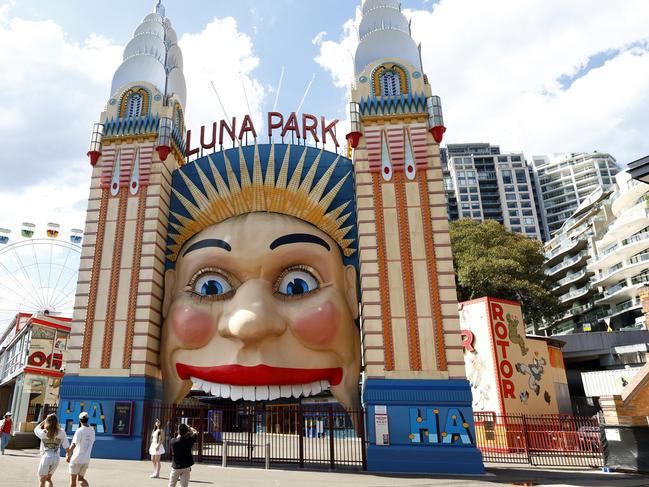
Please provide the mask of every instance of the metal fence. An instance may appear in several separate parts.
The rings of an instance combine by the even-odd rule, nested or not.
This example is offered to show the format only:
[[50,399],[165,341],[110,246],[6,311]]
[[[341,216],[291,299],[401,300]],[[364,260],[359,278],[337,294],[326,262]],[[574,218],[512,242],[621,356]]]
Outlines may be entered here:
[[31,404],[28,408],[26,417],[25,422],[40,422],[44,420],[49,414],[53,413],[57,413],[58,405],[54,404],[47,404],[43,405],[39,404]]
[[499,415],[487,412],[474,413],[477,446],[481,450],[484,462],[505,463],[516,463],[543,466],[576,466],[599,467],[603,466],[603,451],[600,425],[596,418],[560,415],[529,416],[523,415]]
[[364,424],[365,419],[363,410],[345,410],[336,405],[277,405],[244,403],[221,406],[192,405],[188,406],[156,404],[149,404],[145,409],[142,456],[147,459],[151,433],[155,419],[159,419],[165,432],[165,454],[162,459],[171,459],[169,441],[174,436],[178,424],[185,423],[198,430],[198,438],[194,447],[194,454],[197,461],[223,462],[224,452],[228,462],[265,463],[266,459],[275,464],[295,464],[302,468],[307,466],[334,469],[343,468],[366,469],[366,456]]

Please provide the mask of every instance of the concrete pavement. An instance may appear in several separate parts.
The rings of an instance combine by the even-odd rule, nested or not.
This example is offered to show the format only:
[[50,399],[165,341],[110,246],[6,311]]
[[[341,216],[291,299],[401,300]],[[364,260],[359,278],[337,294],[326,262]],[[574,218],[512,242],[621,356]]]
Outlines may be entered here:
[[[607,474],[592,470],[543,470],[539,468],[516,468],[504,465],[495,467],[488,467],[488,475],[477,477],[443,476],[394,476],[355,472],[351,473],[314,471],[282,470],[276,468],[269,470],[232,466],[224,469],[219,466],[207,464],[198,464],[193,467],[191,485],[196,486],[310,487],[315,486],[389,487],[472,486],[515,485],[518,482],[534,481],[534,485],[585,487],[649,487],[649,476],[633,474],[611,473]],[[150,487],[167,487],[170,463],[163,463],[161,479],[150,479],[151,463],[143,461],[128,461],[93,459],[87,475],[91,487]],[[6,455],[0,457],[0,487],[37,486],[38,482],[36,472],[39,458],[37,450],[8,450]],[[58,487],[67,487],[69,480],[66,463],[63,458],[54,476],[54,484]]]

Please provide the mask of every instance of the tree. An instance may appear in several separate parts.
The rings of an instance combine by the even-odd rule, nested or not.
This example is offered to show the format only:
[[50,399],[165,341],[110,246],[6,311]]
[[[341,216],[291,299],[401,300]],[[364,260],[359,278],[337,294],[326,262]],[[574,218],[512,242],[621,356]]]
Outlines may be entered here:
[[526,323],[539,325],[544,319],[552,322],[562,310],[561,304],[551,291],[552,282],[545,276],[543,246],[541,242],[530,239],[521,234],[508,231],[502,224],[492,220],[481,222],[468,219],[451,222],[450,230],[459,301],[463,301],[488,296],[496,298],[515,300],[521,302]]

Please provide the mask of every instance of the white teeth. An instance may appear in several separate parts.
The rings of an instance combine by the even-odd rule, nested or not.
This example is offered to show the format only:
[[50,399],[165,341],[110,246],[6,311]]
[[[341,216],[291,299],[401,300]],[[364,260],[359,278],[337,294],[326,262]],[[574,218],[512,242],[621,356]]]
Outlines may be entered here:
[[267,386],[257,386],[253,389],[255,389],[255,399],[258,400],[268,400],[269,398],[269,387]]
[[241,399],[243,396],[243,387],[241,386],[232,385],[231,388],[230,394],[230,398],[234,401]]
[[280,391],[281,397],[288,398],[290,398],[292,394],[292,389],[291,385],[280,385]]
[[243,389],[243,399],[247,401],[254,401],[255,399],[255,386],[244,386]]
[[319,393],[322,389],[319,381],[317,381],[310,384],[311,388],[311,394],[314,395]]
[[329,389],[330,385],[327,380],[315,381],[311,383],[303,384],[260,386],[243,386],[213,383],[204,380],[191,377],[192,385],[193,389],[201,390],[213,396],[235,401],[242,399],[247,401],[262,400],[274,400],[280,398],[292,398],[307,397],[315,395],[319,393],[323,390]]

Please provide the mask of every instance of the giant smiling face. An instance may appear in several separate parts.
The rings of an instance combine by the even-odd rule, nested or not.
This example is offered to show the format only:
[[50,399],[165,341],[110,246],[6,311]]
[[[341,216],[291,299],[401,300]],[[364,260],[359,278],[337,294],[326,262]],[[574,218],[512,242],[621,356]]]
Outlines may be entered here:
[[166,402],[177,402],[186,396],[193,384],[216,397],[252,400],[265,400],[313,395],[328,387],[339,402],[346,408],[358,407],[360,359],[359,333],[355,321],[358,316],[358,305],[355,267],[344,265],[339,247],[330,237],[315,227],[294,217],[272,213],[249,213],[208,227],[191,238],[179,253],[174,270],[168,270],[165,275],[164,321],[161,359]]

